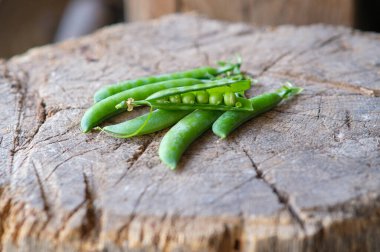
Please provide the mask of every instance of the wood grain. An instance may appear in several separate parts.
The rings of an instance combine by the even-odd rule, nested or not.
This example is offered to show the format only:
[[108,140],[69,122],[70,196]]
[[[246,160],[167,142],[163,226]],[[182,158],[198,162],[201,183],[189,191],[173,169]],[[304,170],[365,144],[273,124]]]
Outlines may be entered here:
[[[2,251],[242,251],[378,251],[380,230],[380,157],[379,153],[380,119],[380,38],[378,34],[363,33],[339,27],[317,25],[300,27],[284,26],[269,29],[209,20],[190,15],[172,15],[153,22],[111,26],[89,36],[59,44],[34,49],[25,54],[0,62],[0,144],[0,242]],[[192,145],[182,158],[179,171],[173,172],[160,163],[157,153],[160,140],[165,132],[124,140],[97,133],[84,134],[79,131],[79,123],[84,111],[91,105],[93,92],[103,85],[134,77],[180,70],[213,63],[218,60],[233,58],[237,53],[244,57],[243,69],[260,82],[248,93],[253,95],[274,89],[287,79],[306,89],[302,95],[245,124],[223,142],[209,131]],[[129,116],[122,115],[111,122],[121,121]]]

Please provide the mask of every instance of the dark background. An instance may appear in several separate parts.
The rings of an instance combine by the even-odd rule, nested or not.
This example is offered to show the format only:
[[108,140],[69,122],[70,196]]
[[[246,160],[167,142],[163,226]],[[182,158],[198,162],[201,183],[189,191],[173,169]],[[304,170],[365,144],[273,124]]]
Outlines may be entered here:
[[151,19],[167,14],[177,12],[196,11],[206,16],[214,18],[232,21],[240,21],[260,25],[275,25],[286,24],[305,25],[313,23],[322,23],[347,26],[362,30],[380,32],[380,0],[248,0],[123,0],[4,0],[0,0],[0,58],[8,58],[16,54],[21,53],[32,47],[60,41],[90,33],[100,27],[114,23],[126,21],[130,22]]

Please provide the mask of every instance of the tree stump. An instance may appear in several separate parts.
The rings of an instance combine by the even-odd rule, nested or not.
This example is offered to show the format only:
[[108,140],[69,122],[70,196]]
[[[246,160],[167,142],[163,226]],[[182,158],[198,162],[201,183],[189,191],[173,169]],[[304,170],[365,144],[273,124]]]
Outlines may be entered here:
[[[340,27],[317,25],[299,27],[285,26],[266,28],[208,20],[192,15],[174,15],[150,22],[114,25],[89,36],[55,45],[38,48],[0,63],[1,116],[0,155],[0,243],[3,251],[285,251],[380,251],[380,245],[380,120],[380,35],[362,32]],[[232,58],[239,53],[244,59],[242,69],[259,81],[250,92],[250,96],[277,88],[283,81],[290,81],[306,89],[302,94],[242,126],[225,140],[220,140],[209,131],[196,141],[186,152],[177,171],[171,171],[160,162],[157,154],[159,143],[166,131],[130,139],[115,139],[103,133],[82,134],[78,125],[84,112],[91,104],[94,91],[104,85],[126,79],[213,64],[217,61]],[[130,115],[123,115],[110,121],[119,122]]]

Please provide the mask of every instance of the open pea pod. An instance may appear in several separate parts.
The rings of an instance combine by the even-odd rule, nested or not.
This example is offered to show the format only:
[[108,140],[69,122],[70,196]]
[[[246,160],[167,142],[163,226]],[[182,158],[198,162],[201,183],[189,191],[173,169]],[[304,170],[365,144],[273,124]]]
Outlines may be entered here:
[[227,111],[231,110],[240,111],[253,111],[253,107],[251,102],[247,99],[239,97],[236,97],[236,104],[238,105],[233,106],[221,105],[203,104],[199,104],[195,103],[195,104],[173,103],[164,103],[160,101],[154,100],[149,101],[145,100],[141,101],[133,101],[132,104],[135,105],[147,105],[157,109],[174,110],[192,110],[196,109],[211,110],[218,110]]
[[233,105],[219,104],[214,104],[194,103],[190,104],[174,102],[164,101],[162,100],[171,96],[185,94],[197,91],[206,90],[210,95],[214,94],[235,93],[242,92],[249,89],[251,86],[251,80],[246,80],[222,79],[200,84],[197,84],[185,87],[170,88],[154,93],[144,100],[133,101],[133,99],[129,99],[120,103],[116,107],[117,109],[128,108],[128,110],[132,110],[134,106],[148,105],[153,108],[157,108],[169,110],[192,110],[196,109],[213,110],[221,110],[226,111],[230,110],[241,111],[253,111],[252,105],[249,100],[241,97],[236,97]]
[[158,100],[149,100],[133,101],[132,104],[135,105],[147,105],[157,109],[170,110],[193,110],[197,109],[210,110],[233,111],[253,111],[253,107],[251,102],[247,99],[239,97],[236,97],[236,105],[234,106],[221,105],[203,104],[196,104],[198,103],[191,104],[177,103],[173,103],[167,102],[169,103],[162,102]]

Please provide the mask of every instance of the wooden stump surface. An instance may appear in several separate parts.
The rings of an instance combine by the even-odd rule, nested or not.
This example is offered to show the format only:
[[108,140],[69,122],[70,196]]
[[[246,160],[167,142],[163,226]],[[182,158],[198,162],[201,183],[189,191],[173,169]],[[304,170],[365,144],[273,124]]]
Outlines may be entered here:
[[[3,251],[282,251],[380,251],[380,98],[380,35],[360,32],[340,27],[317,25],[299,27],[287,26],[264,28],[213,21],[190,15],[172,15],[152,22],[114,25],[89,36],[55,45],[38,48],[0,63],[0,168],[0,243]],[[91,104],[94,91],[104,85],[125,79],[186,69],[214,63],[219,60],[234,58],[239,53],[244,59],[242,69],[260,81],[249,93],[253,95],[275,89],[287,79],[306,89],[302,94],[241,127],[226,140],[221,141],[209,131],[193,144],[184,155],[178,171],[173,172],[160,163],[157,152],[159,143],[165,132],[124,140],[97,133],[86,134],[80,133],[79,122],[84,112]],[[111,122],[120,122],[128,116],[122,115]]]

